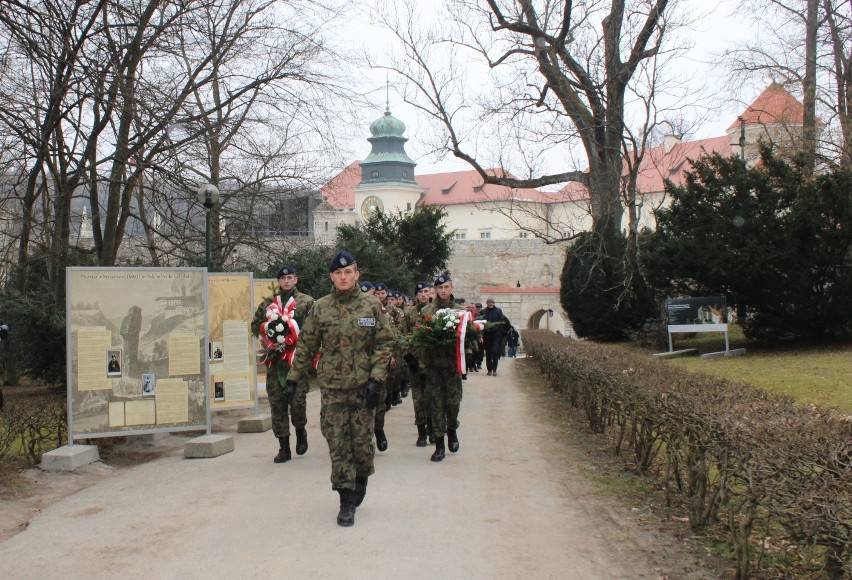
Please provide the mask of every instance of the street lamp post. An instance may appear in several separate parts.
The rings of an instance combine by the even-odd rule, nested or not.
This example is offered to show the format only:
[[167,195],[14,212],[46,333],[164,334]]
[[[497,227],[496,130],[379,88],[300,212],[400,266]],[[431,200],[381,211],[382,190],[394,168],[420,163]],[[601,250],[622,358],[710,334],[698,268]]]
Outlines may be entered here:
[[211,209],[218,203],[219,195],[219,190],[215,185],[208,183],[204,183],[198,187],[198,200],[204,206],[206,215],[206,230],[205,234],[206,250],[206,267],[208,272],[212,270],[211,257]]

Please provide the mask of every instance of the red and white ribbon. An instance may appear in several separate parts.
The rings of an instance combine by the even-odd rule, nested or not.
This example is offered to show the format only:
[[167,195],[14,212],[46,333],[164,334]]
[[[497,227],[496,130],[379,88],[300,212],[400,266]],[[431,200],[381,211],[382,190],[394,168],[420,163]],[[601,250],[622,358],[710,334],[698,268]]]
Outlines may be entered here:
[[462,310],[456,332],[456,355],[457,371],[460,376],[466,374],[465,349],[465,341],[467,326],[470,319],[470,312]]
[[[285,304],[281,304],[281,296],[276,296],[266,310],[267,321],[261,324],[260,330],[262,339],[267,352],[264,362],[269,368],[276,360],[271,356],[273,352],[280,352],[280,359],[291,367],[296,345],[298,341],[299,327],[293,316],[296,305],[295,299],[291,296]],[[278,321],[280,318],[287,326],[289,331],[284,338],[284,350],[279,350],[281,345],[273,341],[267,334],[267,330],[270,323]]]

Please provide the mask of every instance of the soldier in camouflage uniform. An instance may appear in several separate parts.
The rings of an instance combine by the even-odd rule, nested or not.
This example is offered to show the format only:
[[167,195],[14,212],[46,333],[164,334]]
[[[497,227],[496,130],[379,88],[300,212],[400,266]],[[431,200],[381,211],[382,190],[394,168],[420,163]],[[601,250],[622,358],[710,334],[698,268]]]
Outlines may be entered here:
[[[397,363],[398,348],[395,346],[388,371],[388,375],[383,387],[380,406],[376,409],[375,424],[375,430],[376,446],[379,451],[387,451],[388,443],[384,429],[386,412],[390,410],[393,392],[398,391],[400,378]],[[390,302],[390,293],[385,282],[375,282],[375,298],[379,300],[385,313],[391,322],[395,332],[395,337],[399,337],[400,323],[403,314]]]
[[[306,399],[309,388],[307,380],[303,381],[293,393],[289,393],[285,390],[286,370],[282,373],[275,367],[271,367],[267,373],[266,386],[272,421],[272,430],[279,443],[279,450],[274,459],[274,463],[282,463],[291,460],[291,452],[289,443],[290,419],[296,432],[296,455],[304,455],[308,450],[307,431]],[[278,270],[277,278],[282,304],[286,304],[290,297],[294,298],[296,305],[294,317],[300,328],[314,302],[314,298],[297,290],[298,277],[293,266],[285,265]],[[261,324],[266,321],[266,310],[275,297],[266,299],[259,305],[251,323],[251,328],[254,336],[259,336]]]
[[[395,406],[402,403],[402,394],[404,386],[407,382],[409,377],[408,369],[401,359],[402,351],[401,346],[395,353],[395,360],[400,362],[391,366],[391,373],[395,374],[395,381],[390,381],[389,387],[388,398],[391,405]],[[388,307],[393,306],[392,320],[399,335],[402,329],[405,325],[405,311],[402,307],[402,293],[397,290],[389,290],[387,302]]]
[[[426,387],[427,383],[426,374],[426,369],[420,364],[419,353],[413,351],[409,351],[404,354],[404,358],[410,373],[411,391],[415,415],[415,422],[418,433],[416,443],[417,447],[425,447],[427,443],[429,417]],[[430,302],[430,284],[426,282],[418,282],[415,286],[415,304],[406,310],[405,323],[403,327],[403,334],[407,335],[411,333],[416,323],[422,321],[422,311]]]
[[[455,346],[422,349],[422,361],[427,369],[427,388],[430,392],[430,413],[436,448],[430,460],[440,463],[445,457],[444,435],[447,435],[447,448],[454,453],[460,448],[457,433],[459,425],[458,417],[462,398],[462,378],[457,372]],[[446,273],[437,277],[434,283],[436,298],[432,303],[422,309],[421,313],[424,317],[434,315],[437,310],[445,308],[455,309],[455,302],[452,294],[453,284],[450,275]]]
[[374,472],[374,451],[373,438],[375,410],[379,403],[381,385],[385,380],[395,341],[394,331],[387,316],[383,314],[381,305],[376,299],[361,292],[358,286],[359,273],[354,257],[342,250],[330,263],[330,277],[334,285],[332,293],[316,301],[303,325],[287,387],[304,377],[311,368],[316,353],[323,349],[317,369],[317,379],[321,392],[321,430],[328,444],[332,466],[331,477],[332,488],[340,494],[340,510],[336,520],[340,526],[353,526],[355,511],[365,497],[368,479]]

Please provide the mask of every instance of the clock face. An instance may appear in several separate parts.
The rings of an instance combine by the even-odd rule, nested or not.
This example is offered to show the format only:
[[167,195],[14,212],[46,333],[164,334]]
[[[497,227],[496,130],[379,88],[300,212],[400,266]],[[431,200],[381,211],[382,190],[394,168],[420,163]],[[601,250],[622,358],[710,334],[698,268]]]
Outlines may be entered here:
[[384,211],[383,210],[383,202],[377,196],[369,196],[363,201],[361,208],[361,215],[363,220],[367,221],[372,214]]

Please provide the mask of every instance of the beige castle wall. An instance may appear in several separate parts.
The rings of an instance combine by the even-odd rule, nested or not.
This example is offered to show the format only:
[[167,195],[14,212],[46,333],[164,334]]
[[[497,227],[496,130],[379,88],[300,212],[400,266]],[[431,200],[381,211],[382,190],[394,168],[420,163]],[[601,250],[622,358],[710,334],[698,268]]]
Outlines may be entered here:
[[[559,302],[560,277],[565,258],[565,247],[561,245],[548,245],[537,239],[516,239],[502,240],[457,240],[453,242],[453,252],[449,269],[454,281],[454,295],[470,302],[485,302],[485,298],[493,294],[496,303],[519,329],[533,326],[571,334],[570,324]],[[515,287],[519,281],[521,285],[517,292],[503,293],[490,293],[488,287]],[[522,291],[526,288],[550,288],[556,291],[551,294],[527,294]],[[553,310],[553,316],[541,315],[545,310]]]

